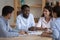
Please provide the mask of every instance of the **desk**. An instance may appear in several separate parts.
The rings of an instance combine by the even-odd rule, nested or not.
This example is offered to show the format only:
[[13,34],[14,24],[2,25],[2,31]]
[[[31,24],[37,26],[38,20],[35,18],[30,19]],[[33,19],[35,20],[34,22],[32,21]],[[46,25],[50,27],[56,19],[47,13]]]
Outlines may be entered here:
[[52,40],[52,38],[47,37],[43,37],[31,35],[29,36],[23,36],[10,38],[0,38],[0,40]]

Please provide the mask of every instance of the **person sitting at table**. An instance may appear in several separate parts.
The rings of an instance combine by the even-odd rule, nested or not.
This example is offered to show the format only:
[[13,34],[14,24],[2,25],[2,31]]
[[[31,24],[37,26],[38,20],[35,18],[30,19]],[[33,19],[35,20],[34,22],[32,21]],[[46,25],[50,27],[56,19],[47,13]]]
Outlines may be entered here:
[[16,29],[19,31],[23,31],[21,30],[25,31],[28,31],[29,28],[33,28],[35,25],[34,17],[32,13],[30,13],[30,7],[27,5],[22,5],[21,9],[21,13],[17,16],[16,21],[16,27],[17,25]]
[[13,14],[14,8],[10,6],[4,6],[2,10],[2,16],[0,16],[0,37],[15,37],[19,36],[19,33],[12,29],[9,24],[8,20],[10,19],[12,12]]
[[[41,36],[49,37],[53,37],[51,36],[53,33],[52,28],[53,29],[51,25],[51,30],[52,32],[46,32],[45,30],[44,34],[43,32]],[[53,16],[51,23],[52,25],[52,22],[56,20],[57,18],[57,13],[52,12],[52,18]],[[58,5],[54,6],[52,10],[55,10],[55,7],[59,7],[57,6]]]
[[56,14],[57,16],[55,20],[54,21],[53,20],[51,24],[52,34],[53,40],[60,40],[60,6],[55,6],[53,9],[53,14]]
[[41,16],[36,26],[38,28],[36,29],[42,30],[46,30],[51,28],[51,25],[50,24],[52,20],[52,7],[50,6],[45,6],[43,10],[43,13],[42,18]]

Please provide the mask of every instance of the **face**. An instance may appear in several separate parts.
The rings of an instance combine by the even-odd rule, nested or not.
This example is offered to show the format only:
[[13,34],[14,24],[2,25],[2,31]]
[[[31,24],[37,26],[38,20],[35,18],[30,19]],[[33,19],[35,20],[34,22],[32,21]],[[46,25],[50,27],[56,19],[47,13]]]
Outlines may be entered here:
[[10,19],[13,12],[11,14],[10,12],[7,16],[9,20]]
[[60,0],[59,2],[59,7],[60,5]]
[[27,18],[29,17],[30,9],[31,8],[25,8],[23,11],[23,15],[26,19]]
[[54,11],[52,14],[53,18],[56,18],[57,16],[57,15]]
[[49,10],[48,10],[44,8],[43,13],[45,17],[48,17],[50,14]]

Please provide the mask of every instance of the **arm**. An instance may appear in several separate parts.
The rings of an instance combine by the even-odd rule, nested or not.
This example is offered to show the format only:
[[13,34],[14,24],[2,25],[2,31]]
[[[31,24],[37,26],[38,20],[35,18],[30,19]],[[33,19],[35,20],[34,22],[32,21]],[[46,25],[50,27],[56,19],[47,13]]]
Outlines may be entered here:
[[35,24],[34,17],[35,16],[31,15],[31,27],[35,27]]
[[9,31],[12,32],[18,32],[18,30],[16,30],[9,25],[9,24],[8,22]]
[[31,21],[30,19],[31,23],[29,24],[31,24],[28,30],[33,31],[35,30],[35,25],[34,16],[32,14],[30,17]]
[[8,30],[9,28],[8,29],[4,22],[0,21],[0,28],[2,32],[2,35],[6,37],[14,37],[19,36],[19,33],[15,32],[12,32]]
[[41,18],[40,18],[36,26],[36,27],[40,28],[42,24],[41,23]]
[[15,28],[17,31],[18,32],[21,34],[25,34],[26,32],[26,30],[22,29],[24,27],[20,25],[22,25],[20,19],[21,21],[20,17],[17,17],[16,22],[16,28]]
[[16,28],[15,29],[19,31],[21,29],[21,25],[20,18],[18,16],[16,19]]
[[57,26],[55,22],[52,22],[51,27],[53,35],[52,36],[54,39],[58,39],[59,35],[59,29],[58,31]]
[[40,18],[36,26],[37,28],[37,30],[44,30],[42,27],[42,22],[41,18]]

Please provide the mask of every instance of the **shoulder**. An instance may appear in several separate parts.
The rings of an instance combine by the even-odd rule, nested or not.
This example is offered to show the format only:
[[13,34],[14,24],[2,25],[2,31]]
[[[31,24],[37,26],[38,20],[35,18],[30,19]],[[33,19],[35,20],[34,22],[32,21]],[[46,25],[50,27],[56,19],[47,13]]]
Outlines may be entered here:
[[29,15],[29,18],[34,18],[33,14],[31,12]]
[[43,22],[44,18],[45,17],[40,17],[38,21],[41,22]]
[[22,16],[22,14],[21,14],[17,16],[17,19],[20,19]]
[[40,20],[43,20],[44,18],[45,17],[40,17],[39,21]]
[[0,15],[0,21],[3,21],[3,19]]
[[60,23],[60,18],[58,18],[54,21],[57,23]]
[[56,24],[60,23],[59,20],[56,19],[52,21],[51,24],[54,25],[52,24]]
[[0,16],[0,24],[3,24],[4,22],[4,21]]
[[33,16],[33,14],[31,13],[28,15]]

